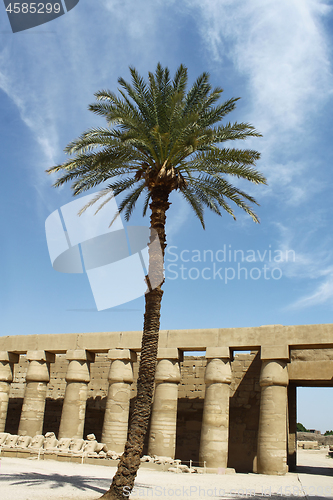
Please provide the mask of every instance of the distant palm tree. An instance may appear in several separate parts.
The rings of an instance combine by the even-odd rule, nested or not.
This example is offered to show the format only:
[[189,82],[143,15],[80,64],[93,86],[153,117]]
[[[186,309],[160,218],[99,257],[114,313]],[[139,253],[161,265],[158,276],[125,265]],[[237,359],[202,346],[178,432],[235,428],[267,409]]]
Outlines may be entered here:
[[[102,498],[109,499],[123,499],[124,487],[132,489],[139,465],[152,404],[160,322],[160,309],[163,292],[161,286],[164,281],[163,268],[166,243],[165,227],[167,211],[170,205],[169,198],[172,191],[177,190],[191,206],[204,228],[203,212],[205,206],[220,216],[223,209],[236,218],[228,201],[232,202],[250,215],[254,221],[259,221],[247,202],[256,203],[255,199],[230,183],[228,179],[231,175],[258,184],[265,184],[267,179],[253,167],[260,156],[257,151],[218,147],[222,142],[261,136],[249,123],[218,124],[228,113],[235,109],[236,97],[217,105],[222,92],[221,88],[212,89],[209,80],[209,74],[203,73],[187,92],[187,68],[181,65],[171,81],[168,69],[158,64],[155,73],[149,73],[148,82],[143,79],[134,68],[130,68],[132,84],[119,77],[119,97],[107,89],[94,94],[98,102],[90,106],[90,110],[106,119],[108,127],[91,129],[68,145],[65,152],[75,156],[65,163],[48,169],[48,173],[62,172],[62,176],[54,183],[55,188],[71,180],[74,196],[110,180],[109,186],[101,191],[93,202],[106,195],[103,205],[113,197],[126,192],[119,206],[119,213],[124,212],[127,222],[141,194],[145,195],[143,215],[151,208],[150,227],[157,232],[162,250],[163,258],[154,249],[151,235],[149,251],[149,275],[146,279],[149,290],[145,296],[145,310],[140,363],[135,404],[129,428],[128,440],[110,489]],[[161,283],[154,288],[150,286],[150,282]]]

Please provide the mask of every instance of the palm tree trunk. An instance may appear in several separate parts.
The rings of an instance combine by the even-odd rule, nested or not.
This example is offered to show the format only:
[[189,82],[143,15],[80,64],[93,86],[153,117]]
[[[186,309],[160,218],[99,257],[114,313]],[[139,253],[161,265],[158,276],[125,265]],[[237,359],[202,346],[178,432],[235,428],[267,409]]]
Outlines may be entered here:
[[[101,498],[105,500],[123,500],[128,496],[134,485],[135,478],[140,465],[140,459],[142,455],[144,441],[151,412],[152,400],[154,390],[160,322],[160,311],[163,292],[161,286],[164,281],[163,267],[164,263],[164,255],[166,244],[165,230],[166,212],[170,205],[168,201],[169,193],[162,187],[157,186],[152,189],[151,195],[152,201],[150,205],[151,211],[151,228],[158,232],[162,253],[152,250],[153,244],[149,249],[149,276],[152,282],[161,284],[156,289],[151,289],[149,280],[147,280],[150,291],[145,295],[145,309],[140,361],[137,385],[137,395],[129,427],[128,439],[116,473],[112,481],[110,488]],[[151,244],[154,237],[151,232]]]

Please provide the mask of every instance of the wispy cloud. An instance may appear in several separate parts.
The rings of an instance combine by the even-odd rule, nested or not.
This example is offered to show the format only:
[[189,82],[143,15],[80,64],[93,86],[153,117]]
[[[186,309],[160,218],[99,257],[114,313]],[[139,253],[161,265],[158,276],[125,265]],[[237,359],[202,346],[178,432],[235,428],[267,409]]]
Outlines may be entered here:
[[[313,187],[313,182],[300,183],[302,175],[310,166],[300,137],[310,131],[312,126],[315,135],[315,117],[318,112],[332,96],[332,75],[328,34],[323,22],[332,12],[332,8],[326,0],[254,0],[247,2],[240,0],[188,0],[187,5],[198,8],[200,20],[198,24],[203,38],[217,64],[223,65],[226,57],[245,79],[245,87],[249,104],[247,108],[248,118],[264,136],[259,145],[262,155],[261,168],[267,176],[270,188],[265,191],[270,196],[283,194],[284,202],[292,205],[304,201]],[[298,161],[290,161],[290,157],[298,157]]]
[[330,269],[330,274],[323,282],[316,286],[313,292],[301,298],[292,304],[289,308],[292,309],[302,309],[308,307],[326,303],[329,302],[333,302],[333,265]]
[[[114,88],[120,75],[127,77],[129,65],[139,62],[139,71],[146,65],[151,69],[151,63],[156,64],[159,58],[156,46],[160,37],[159,28],[166,2],[149,0],[136,2],[130,5],[123,2],[104,0],[98,5],[79,6],[64,16],[44,26],[16,34],[2,35],[2,48],[0,54],[0,88],[16,106],[23,122],[29,129],[35,141],[36,154],[32,164],[31,179],[42,199],[51,181],[45,174],[45,169],[65,159],[63,150],[67,143],[92,126],[103,125],[102,120],[87,111],[87,107],[94,99],[93,93],[102,88]],[[4,18],[0,22],[0,29],[4,30],[8,29],[8,20]],[[168,0],[166,5],[171,5],[174,1]],[[92,25],[99,28],[91,30]],[[165,45],[165,53],[169,49]]]
[[323,18],[331,12],[331,7],[323,0],[256,0],[245,3],[241,0],[188,0],[189,5],[197,5],[203,22],[201,29],[202,36],[210,47],[217,61],[223,61],[226,54],[236,66],[239,72],[247,76],[253,99],[252,104],[261,119],[260,128],[266,130],[275,129],[278,124],[281,129],[290,130],[302,124],[306,112],[316,110],[318,103],[323,101],[332,90],[328,40],[325,35],[322,23]]
[[[285,277],[295,280],[304,280],[305,288],[309,291],[298,298],[292,303],[285,308],[288,309],[299,309],[324,303],[333,299],[333,254],[332,239],[330,235],[325,238],[318,238],[318,231],[320,224],[316,225],[313,220],[308,220],[308,229],[305,233],[302,229],[303,225],[299,224],[298,230],[293,229],[280,223],[276,224],[280,237],[280,242],[278,248],[282,255],[286,255],[295,256],[295,258],[285,259],[278,263]],[[272,262],[269,266],[273,267],[276,263]]]
[[[8,45],[6,49],[1,52],[0,61],[2,70],[0,74],[0,88],[16,106],[23,122],[31,132],[36,144],[36,155],[32,162],[32,172],[33,183],[39,192],[49,182],[43,170],[55,164],[61,155],[62,149],[59,145],[59,125],[58,121],[61,111],[56,96],[59,89],[52,82],[52,67],[50,63],[54,50],[48,43],[49,34],[43,37],[43,44],[45,48],[49,45],[49,60],[46,56],[46,51],[40,50],[41,40],[30,37],[28,47],[27,47],[22,39],[17,44]],[[39,61],[44,59],[45,64],[35,68],[35,72],[29,72],[28,68],[29,64],[33,64],[33,57],[27,54],[29,48]]]

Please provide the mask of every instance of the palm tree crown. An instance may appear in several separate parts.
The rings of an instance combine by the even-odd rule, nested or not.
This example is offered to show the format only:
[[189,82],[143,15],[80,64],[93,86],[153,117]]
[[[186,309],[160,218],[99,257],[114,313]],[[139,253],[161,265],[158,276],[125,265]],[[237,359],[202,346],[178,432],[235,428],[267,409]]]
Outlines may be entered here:
[[228,123],[224,125],[216,125],[233,109],[238,98],[233,98],[221,104],[216,104],[223,92],[221,88],[211,89],[208,73],[203,73],[186,94],[187,80],[187,70],[182,64],[178,69],[173,80],[170,80],[169,70],[158,64],[155,74],[149,72],[149,83],[145,82],[134,68],[130,68],[132,85],[119,77],[121,99],[108,89],[95,93],[97,103],[90,105],[89,109],[107,120],[109,128],[92,128],[67,146],[66,153],[76,156],[67,162],[49,169],[49,173],[65,171],[53,186],[59,186],[69,181],[74,181],[72,185],[75,196],[106,181],[112,180],[108,187],[100,192],[93,202],[108,194],[101,207],[112,197],[128,191],[118,208],[128,220],[141,194],[146,195],[143,210],[145,216],[155,188],[161,187],[168,193],[177,189],[189,203],[204,227],[203,211],[205,206],[221,216],[221,207],[236,218],[228,202],[233,202],[248,213],[258,223],[257,217],[247,202],[256,203],[254,198],[230,184],[225,175],[240,177],[257,184],[266,182],[264,176],[252,167],[261,155],[257,151],[228,148],[219,148],[218,143],[260,135],[249,123]]

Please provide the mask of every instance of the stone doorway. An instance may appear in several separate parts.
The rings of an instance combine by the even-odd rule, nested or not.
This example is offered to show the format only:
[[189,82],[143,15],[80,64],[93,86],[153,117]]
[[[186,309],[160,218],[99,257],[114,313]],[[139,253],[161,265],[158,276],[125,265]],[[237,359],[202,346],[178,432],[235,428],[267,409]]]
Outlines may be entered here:
[[[325,431],[333,429],[332,405],[333,397],[333,385],[332,381],[319,381],[295,383],[291,381],[288,388],[288,461],[289,471],[293,471],[303,474],[312,474],[333,476],[333,459],[327,458],[328,448],[329,445],[333,446],[333,436],[324,436]],[[301,433],[297,433],[297,422],[301,423],[312,432]],[[297,446],[297,441],[307,441],[309,445],[304,445],[308,452]],[[315,450],[317,441],[321,449]]]

